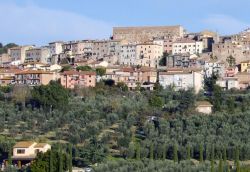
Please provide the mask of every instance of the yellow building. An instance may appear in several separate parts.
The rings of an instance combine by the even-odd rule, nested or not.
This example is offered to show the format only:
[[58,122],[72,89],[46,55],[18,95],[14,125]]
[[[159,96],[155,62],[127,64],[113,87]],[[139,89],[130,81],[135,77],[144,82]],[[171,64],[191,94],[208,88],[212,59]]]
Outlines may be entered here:
[[246,72],[246,71],[248,67],[249,65],[250,67],[250,60],[246,60],[248,61],[243,61],[240,63],[241,69],[240,71],[242,72]]

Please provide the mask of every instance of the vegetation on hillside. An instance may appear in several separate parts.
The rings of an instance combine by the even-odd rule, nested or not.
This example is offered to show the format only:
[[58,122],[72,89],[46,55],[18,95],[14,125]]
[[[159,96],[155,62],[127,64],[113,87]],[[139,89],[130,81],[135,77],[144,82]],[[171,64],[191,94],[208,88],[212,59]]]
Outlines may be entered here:
[[[227,169],[230,163],[243,169],[248,168],[241,163],[250,159],[250,142],[249,137],[250,125],[250,91],[223,91],[215,86],[213,81],[207,81],[206,91],[210,90],[212,94],[206,96],[202,93],[195,95],[193,90],[186,90],[174,91],[171,87],[163,90],[159,86],[155,91],[139,90],[131,92],[124,88],[124,84],[120,82],[117,86],[105,83],[100,83],[94,88],[77,88],[73,90],[67,90],[55,81],[46,86],[37,86],[33,88],[25,87],[2,87],[0,97],[0,153],[1,159],[7,159],[10,147],[18,140],[30,140],[48,142],[53,145],[52,152],[54,152],[52,159],[58,159],[53,164],[53,169],[59,168],[65,170],[69,168],[70,164],[67,158],[72,156],[72,165],[80,167],[97,163],[96,171],[207,171],[213,170]],[[50,152],[40,155],[31,167],[35,172],[41,167],[42,171],[50,171]],[[214,113],[210,115],[199,114],[195,110],[195,104],[196,100],[207,100],[214,104]],[[61,168],[59,162],[64,162]],[[62,159],[56,157],[58,153]]]

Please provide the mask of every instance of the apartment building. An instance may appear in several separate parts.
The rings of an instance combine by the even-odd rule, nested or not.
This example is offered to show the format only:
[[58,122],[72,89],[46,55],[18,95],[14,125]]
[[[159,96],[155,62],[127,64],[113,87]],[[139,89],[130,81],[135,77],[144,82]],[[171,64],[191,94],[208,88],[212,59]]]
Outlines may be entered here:
[[225,78],[220,78],[220,79],[216,81],[216,84],[222,88],[222,89],[227,90],[233,89],[237,89],[241,88],[239,86],[239,82],[237,77],[223,77]]
[[208,60],[210,61],[206,61],[204,66],[205,76],[207,77],[211,77],[214,73],[214,75],[218,75],[219,78],[220,76],[220,78],[225,76],[226,72],[225,70],[227,66],[226,63],[220,60]]
[[51,56],[52,55],[57,55],[63,52],[63,46],[64,42],[60,41],[56,41],[58,42],[53,42],[49,43],[49,48]]
[[115,81],[115,84],[121,82],[126,84],[130,90],[133,90],[139,86],[139,87],[151,90],[153,90],[154,86],[154,82],[155,84],[157,80],[157,72],[155,68],[143,67],[138,68],[136,67],[124,67],[122,68],[115,68],[111,70],[107,70],[106,75],[102,78],[105,79],[111,79]]
[[201,41],[196,41],[191,39],[183,38],[184,39],[179,39],[174,42],[173,45],[173,54],[201,54],[203,51],[203,42]]
[[41,85],[45,85],[49,84],[49,82],[53,80],[57,80],[58,78],[58,74],[54,72],[50,72],[41,70],[22,70],[24,71],[17,72],[15,75],[15,83],[18,84],[32,86]]
[[0,65],[2,66],[6,64],[7,63],[11,62],[11,58],[9,54],[5,53],[7,54],[0,54]]
[[95,87],[96,83],[96,73],[91,71],[84,71],[80,72],[76,71],[66,71],[61,74],[61,85],[65,87],[65,88],[74,89],[76,87]]
[[107,40],[102,40],[100,41],[93,41],[92,57],[91,58],[95,60],[99,60],[105,58],[103,57],[109,55],[110,46],[110,42]]
[[135,66],[137,65],[136,58],[137,58],[136,55],[136,47],[138,47],[134,44],[129,44],[125,45],[121,45],[120,49],[119,64],[122,65],[131,66]]
[[25,57],[25,62],[39,62],[47,64],[47,63],[51,63],[50,58],[51,57],[50,53],[50,49],[46,47],[43,47],[39,48],[34,48],[26,50],[25,55],[26,59]]
[[26,56],[26,51],[30,49],[32,49],[35,47],[33,46],[29,45],[27,46],[23,46],[15,47],[8,49],[8,54],[10,55],[11,61],[20,61],[20,63],[18,64],[23,63],[24,63]]
[[20,69],[4,68],[0,70],[0,85],[2,86],[6,86],[12,84],[14,84],[15,78],[15,74],[21,71]]
[[163,54],[163,46],[158,44],[148,43],[144,43],[142,44],[137,44],[136,49],[136,65],[142,66],[151,67],[157,68],[160,60],[162,58]]
[[174,37],[173,39],[156,39],[152,42],[155,44],[158,44],[163,46],[163,52],[170,54],[172,54],[173,50],[173,42],[175,41]]
[[143,43],[148,41],[152,41],[156,38],[160,38],[167,39],[175,37],[182,38],[184,34],[184,28],[181,26],[153,26],[151,27],[145,26],[143,27],[114,27],[113,30],[113,39],[116,40],[125,40],[129,42],[130,43]]
[[186,90],[192,88],[194,89],[197,94],[203,87],[203,75],[202,70],[198,69],[169,69],[165,72],[159,72],[159,83],[164,87],[162,88],[167,88],[168,86],[172,86],[177,90],[183,89]]

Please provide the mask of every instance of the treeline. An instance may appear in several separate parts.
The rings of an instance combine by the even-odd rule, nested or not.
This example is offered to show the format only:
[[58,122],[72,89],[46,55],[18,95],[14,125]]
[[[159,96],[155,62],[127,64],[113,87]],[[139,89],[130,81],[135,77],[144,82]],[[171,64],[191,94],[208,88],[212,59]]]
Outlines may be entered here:
[[2,54],[7,53],[9,48],[17,47],[18,45],[14,43],[11,43],[4,45],[1,43],[0,44],[0,54]]

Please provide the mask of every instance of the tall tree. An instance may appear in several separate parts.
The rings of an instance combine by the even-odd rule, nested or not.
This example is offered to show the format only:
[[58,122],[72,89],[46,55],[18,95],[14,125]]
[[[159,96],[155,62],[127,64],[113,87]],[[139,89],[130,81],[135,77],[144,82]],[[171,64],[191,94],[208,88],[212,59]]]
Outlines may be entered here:
[[140,160],[141,153],[140,149],[140,145],[141,144],[137,143],[136,148],[136,159],[139,160]]
[[187,160],[191,160],[191,149],[189,143],[187,146]]
[[219,167],[218,172],[223,172],[223,162],[221,157],[220,155],[219,165],[218,169]]
[[63,172],[63,159],[62,148],[60,144],[59,146],[59,158],[58,156],[59,160],[59,164],[58,162],[59,168],[58,166],[59,172]]
[[150,159],[153,160],[154,158],[154,146],[152,142],[150,145]]
[[68,164],[69,172],[72,172],[72,146],[70,143],[68,149],[69,153],[69,157],[68,162],[69,160]]
[[49,172],[53,172],[53,154],[52,150],[50,150],[49,161]]
[[203,144],[200,144],[199,149],[199,158],[200,162],[203,162],[203,155],[204,149],[203,148]]
[[173,155],[174,159],[173,160],[175,161],[173,162],[178,162],[178,148],[176,143],[174,146],[174,151],[173,149],[174,157]]
[[225,145],[223,148],[223,161],[226,162],[227,158],[227,149]]
[[12,151],[11,146],[9,146],[8,153],[8,166],[12,166]]
[[167,147],[165,143],[163,146],[162,159],[165,160],[166,158],[166,149]]

